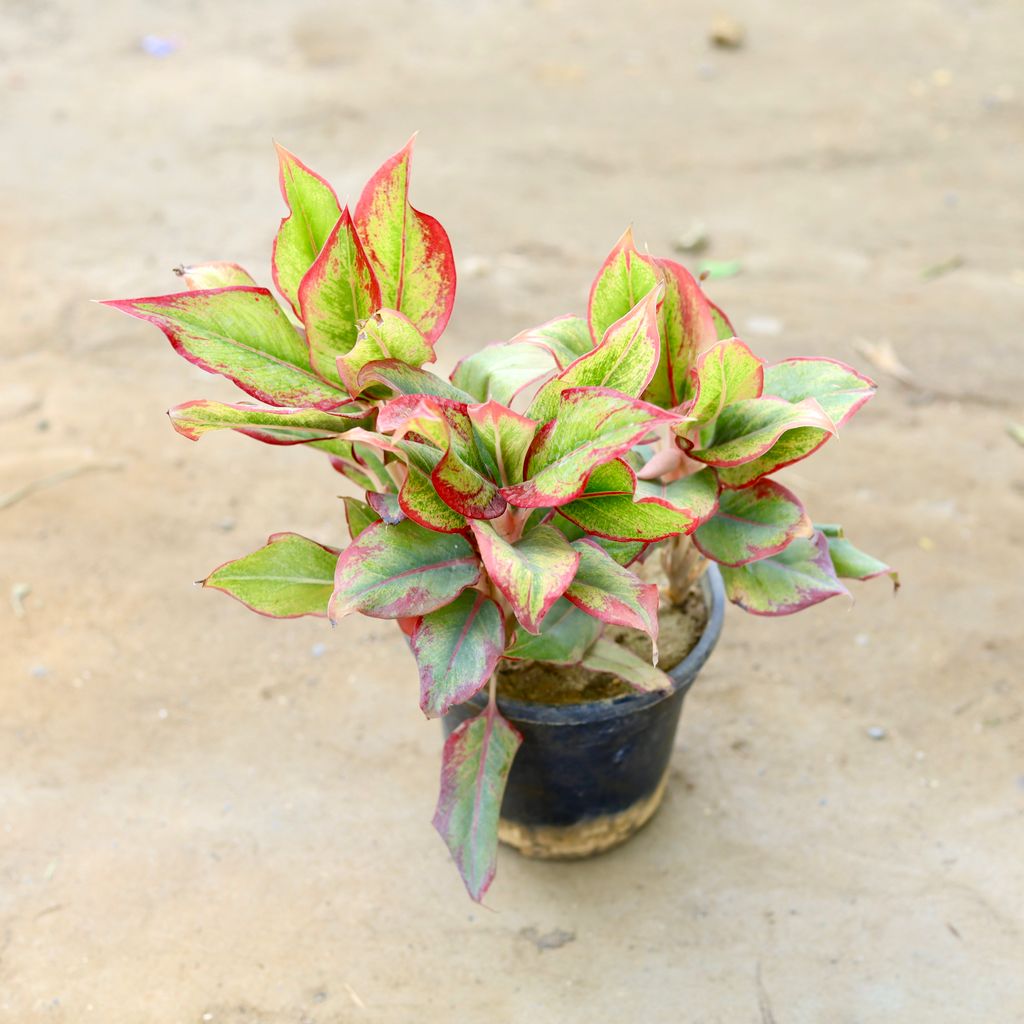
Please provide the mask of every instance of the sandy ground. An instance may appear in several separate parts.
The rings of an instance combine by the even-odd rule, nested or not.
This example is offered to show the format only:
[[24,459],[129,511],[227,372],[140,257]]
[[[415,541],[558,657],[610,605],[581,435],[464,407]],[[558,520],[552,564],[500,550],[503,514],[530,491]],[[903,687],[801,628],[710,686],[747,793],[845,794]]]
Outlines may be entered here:
[[[1021,636],[1024,452],[1005,429],[1023,418],[1024,214],[1024,13],[1009,2],[697,3],[99,3],[8,0],[1,6],[0,304],[0,1020],[244,1024],[440,1021],[634,1021],[646,1024],[1005,1024],[1024,1020],[1024,703]],[[888,340],[912,375],[909,388],[879,370],[880,395],[836,444],[789,474],[819,520],[844,520],[854,540],[899,565],[906,585],[895,600],[883,582],[788,621],[755,620],[732,608],[720,648],[688,700],[666,805],[651,826],[621,851],[578,865],[535,864],[503,850],[488,910],[471,905],[431,825],[440,730],[418,713],[413,663],[390,623],[269,622],[190,582],[283,528],[342,543],[338,480],[315,453],[270,449],[231,435],[192,445],[172,432],[162,412],[177,401],[232,393],[175,357],[157,332],[85,300],[174,290],[173,264],[216,258],[238,260],[268,280],[269,245],[280,211],[271,138],[279,138],[353,197],[366,174],[420,128],[413,198],[448,226],[462,271],[457,312],[443,346],[447,365],[479,344],[583,305],[591,274],[625,225],[662,253],[698,219],[711,235],[710,257],[742,260],[742,273],[709,286],[751,343],[769,358],[809,351],[867,364],[854,345]],[[734,53],[711,49],[706,29],[723,9],[746,24],[748,45]],[[162,59],[142,51],[145,33],[174,39],[177,49]]]

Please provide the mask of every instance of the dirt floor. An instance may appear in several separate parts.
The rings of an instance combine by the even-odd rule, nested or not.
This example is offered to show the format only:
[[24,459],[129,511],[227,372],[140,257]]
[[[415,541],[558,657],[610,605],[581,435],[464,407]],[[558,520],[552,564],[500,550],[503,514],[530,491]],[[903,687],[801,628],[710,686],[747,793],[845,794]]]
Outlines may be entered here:
[[[1006,429],[1024,420],[1024,202],[1024,13],[1017,3],[975,0],[838,3],[691,2],[99,3],[8,0],[0,7],[0,231],[0,1021],[268,1024],[630,1020],[647,1024],[1007,1024],[1024,1020],[1024,706],[1022,631],[1024,449]],[[271,139],[282,141],[353,197],[367,173],[420,128],[413,200],[447,225],[462,275],[456,313],[441,350],[447,366],[479,344],[584,305],[591,274],[625,226],[660,253],[704,223],[712,260],[741,261],[740,273],[708,284],[746,339],[768,358],[811,352],[853,361],[881,380],[879,396],[837,442],[787,475],[820,521],[844,521],[854,540],[899,566],[905,587],[895,600],[883,581],[789,620],[759,620],[731,608],[721,645],[688,699],[665,806],[650,827],[622,850],[584,864],[537,864],[503,850],[487,910],[471,905],[431,825],[441,731],[418,712],[413,661],[389,622],[268,621],[190,583],[284,528],[342,544],[339,480],[314,452],[267,448],[233,435],[190,443],[172,432],[163,411],[179,401],[234,392],[176,357],[159,333],[86,299],[175,291],[174,264],[234,259],[269,280],[269,245],[281,211]],[[746,45],[732,52],[711,47],[708,27],[724,12],[746,27]]]

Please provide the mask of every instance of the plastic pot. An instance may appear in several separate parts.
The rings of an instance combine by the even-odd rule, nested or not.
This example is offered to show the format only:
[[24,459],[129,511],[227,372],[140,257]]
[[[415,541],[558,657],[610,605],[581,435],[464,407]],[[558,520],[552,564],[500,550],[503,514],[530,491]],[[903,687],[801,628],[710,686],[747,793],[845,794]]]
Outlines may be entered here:
[[[711,564],[700,583],[708,609],[708,622],[697,644],[680,663],[668,671],[674,688],[662,693],[631,694],[606,700],[562,705],[499,699],[499,710],[522,732],[523,740],[512,767],[502,805],[499,838],[529,856],[548,858],[579,858],[602,852],[625,841],[651,819],[663,797],[676,730],[685,696],[718,640],[722,627],[725,600],[723,584],[718,568]],[[443,716],[445,735],[482,710],[487,698],[485,690]]]

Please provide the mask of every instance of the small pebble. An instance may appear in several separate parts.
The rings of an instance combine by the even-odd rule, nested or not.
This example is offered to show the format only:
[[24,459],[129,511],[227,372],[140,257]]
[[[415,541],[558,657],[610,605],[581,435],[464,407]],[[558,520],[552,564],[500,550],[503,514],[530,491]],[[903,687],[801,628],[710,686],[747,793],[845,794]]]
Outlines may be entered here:
[[327,645],[322,642],[317,642],[312,645],[311,649],[311,653],[314,658],[321,658],[327,649]]
[[869,738],[875,741],[879,741],[885,739],[887,736],[887,731],[885,728],[878,726],[872,726],[866,730]]
[[734,18],[726,16],[721,16],[714,19],[711,25],[709,37],[713,46],[723,49],[739,49],[743,45],[745,38],[745,31],[742,24]]

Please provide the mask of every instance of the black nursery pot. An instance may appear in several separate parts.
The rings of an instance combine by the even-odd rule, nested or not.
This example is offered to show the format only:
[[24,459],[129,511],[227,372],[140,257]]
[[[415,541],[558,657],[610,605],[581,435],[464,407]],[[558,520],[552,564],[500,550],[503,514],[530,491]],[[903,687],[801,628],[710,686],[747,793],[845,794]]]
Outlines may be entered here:
[[[668,673],[675,686],[668,692],[628,695],[606,700],[556,706],[524,701],[499,699],[500,712],[523,734],[523,742],[514,760],[503,801],[499,829],[500,839],[529,856],[548,858],[579,858],[598,853],[624,842],[652,817],[663,798],[674,739],[685,696],[716,644],[722,628],[725,599],[722,579],[716,566],[711,564],[700,583],[709,614],[705,630],[689,654]],[[442,719],[446,736],[462,722],[480,712],[486,704],[486,691],[452,710]]]

